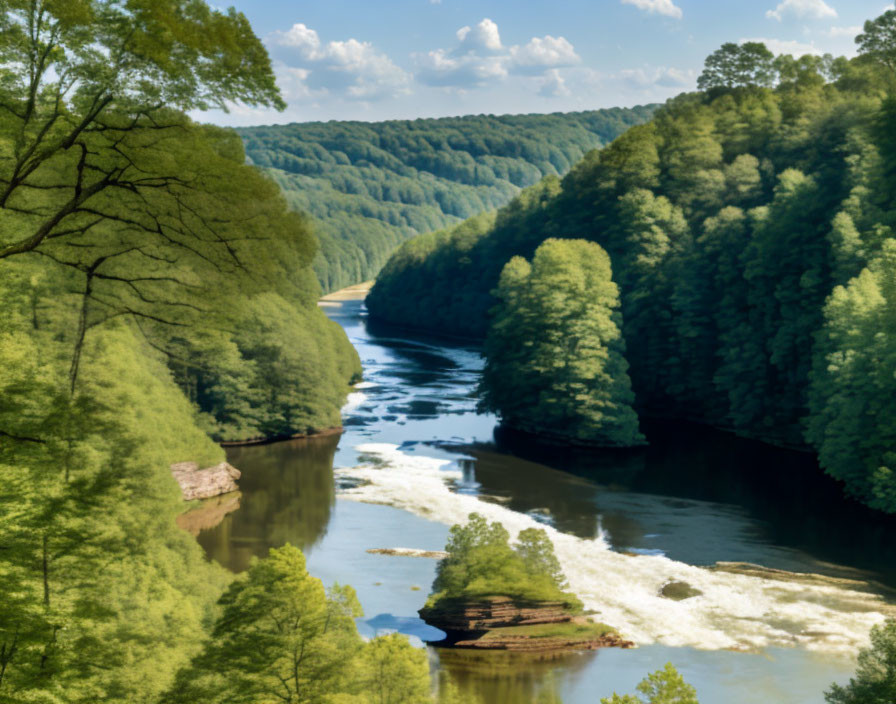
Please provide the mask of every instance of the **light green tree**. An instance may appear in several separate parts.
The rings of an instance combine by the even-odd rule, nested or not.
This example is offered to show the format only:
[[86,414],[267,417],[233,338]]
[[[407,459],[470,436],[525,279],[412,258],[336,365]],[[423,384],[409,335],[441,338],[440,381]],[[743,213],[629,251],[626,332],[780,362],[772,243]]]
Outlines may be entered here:
[[231,585],[220,599],[221,614],[203,651],[188,668],[180,672],[174,685],[161,701],[169,703],[282,701],[291,704],[324,702],[329,694],[349,690],[349,667],[362,646],[353,619],[361,614],[355,593],[350,587],[335,586],[328,595],[320,580],[307,573],[303,554],[297,548],[288,545],[270,551],[269,556],[254,563],[247,573]]
[[835,684],[824,694],[828,704],[888,704],[896,700],[896,621],[890,619],[886,623],[874,627],[871,632],[871,646],[859,652],[857,669],[855,675],[845,687]]
[[601,704],[698,704],[696,691],[691,685],[687,684],[671,663],[667,663],[664,668],[648,675],[637,687],[638,695],[619,695],[614,693],[612,697],[601,699]]

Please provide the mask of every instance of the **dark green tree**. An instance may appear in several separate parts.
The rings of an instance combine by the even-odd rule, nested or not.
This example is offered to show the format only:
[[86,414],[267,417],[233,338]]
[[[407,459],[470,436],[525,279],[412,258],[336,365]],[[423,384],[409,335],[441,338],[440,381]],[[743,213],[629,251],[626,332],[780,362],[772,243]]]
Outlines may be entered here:
[[896,75],[896,10],[890,9],[875,19],[866,21],[863,28],[863,32],[856,37],[855,41],[859,48],[859,53],[868,57],[885,67],[892,73]]
[[486,363],[480,385],[482,410],[496,412],[510,427],[591,444],[629,446],[643,443],[635,413],[620,329],[618,290],[612,279],[609,257],[599,246],[580,240],[549,239],[537,249],[531,265],[520,257],[513,258],[504,268],[496,293],[498,301],[485,345]]

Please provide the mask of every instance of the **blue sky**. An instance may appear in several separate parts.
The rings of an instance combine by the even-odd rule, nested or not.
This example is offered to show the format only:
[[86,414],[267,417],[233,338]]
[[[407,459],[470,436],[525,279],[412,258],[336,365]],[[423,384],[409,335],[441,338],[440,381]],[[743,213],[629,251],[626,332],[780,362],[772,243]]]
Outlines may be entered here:
[[864,21],[894,7],[881,0],[467,0],[238,0],[231,4],[247,16],[270,50],[288,109],[282,113],[237,106],[228,114],[214,112],[196,116],[200,120],[232,125],[266,124],[329,119],[376,120],[487,113],[497,114],[583,110],[660,101],[694,87],[705,57],[725,41],[763,40],[777,53],[854,55],[854,38]]

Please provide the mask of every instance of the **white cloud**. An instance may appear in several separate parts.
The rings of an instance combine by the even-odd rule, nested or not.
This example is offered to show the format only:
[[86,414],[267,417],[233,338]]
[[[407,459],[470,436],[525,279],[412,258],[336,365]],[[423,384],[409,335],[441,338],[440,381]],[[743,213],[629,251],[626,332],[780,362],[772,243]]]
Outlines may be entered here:
[[507,75],[506,62],[503,57],[483,57],[472,54],[457,56],[442,49],[436,49],[424,55],[414,55],[418,69],[416,75],[417,80],[429,86],[465,89],[480,87],[496,79],[504,79]]
[[470,53],[499,52],[503,49],[497,24],[489,18],[485,18],[474,27],[465,26],[455,33],[460,43],[456,49],[457,53]]
[[862,26],[848,26],[844,27],[832,26],[828,32],[828,36],[836,38],[837,37],[846,37],[853,38],[862,32]]
[[539,94],[545,97],[567,97],[571,95],[571,91],[567,86],[565,80],[557,69],[551,69],[546,74],[544,79],[541,83]]
[[503,46],[497,24],[486,18],[473,27],[466,26],[455,32],[459,44],[449,49],[439,48],[426,53],[413,55],[416,66],[416,79],[424,85],[462,90],[478,88],[506,79],[511,73],[544,78],[536,84],[544,91],[555,91],[549,94],[560,95],[566,90],[561,74],[547,75],[551,71],[576,65],[581,61],[572,44],[564,37],[545,36],[532,38],[525,45]]
[[803,43],[793,40],[783,40],[764,38],[747,38],[738,40],[740,44],[751,42],[759,42],[765,44],[768,49],[776,55],[781,54],[789,54],[797,58],[807,54],[820,55],[824,53],[812,44]]
[[683,15],[681,8],[677,6],[670,0],[622,0],[622,3],[632,5],[639,9],[644,10],[650,13],[654,13],[672,17],[676,19],[681,19]]
[[824,2],[824,0],[782,0],[774,10],[769,10],[765,13],[767,18],[775,19],[780,22],[787,15],[803,19],[814,19],[835,18],[838,16],[836,10]]
[[625,69],[610,78],[621,79],[629,88],[644,89],[654,87],[684,89],[694,87],[696,80],[696,73],[692,70],[687,71],[671,67],[656,67],[650,68]]
[[535,36],[526,44],[522,46],[515,46],[510,49],[510,60],[514,71],[525,73],[540,73],[547,69],[554,69],[576,65],[581,62],[581,58],[576,54],[574,47],[566,38],[547,35],[541,38]]
[[303,97],[310,94],[325,93],[353,100],[378,100],[407,92],[411,76],[398,66],[385,54],[379,51],[370,43],[352,39],[323,43],[316,31],[299,22],[285,32],[277,31],[270,35],[272,54],[276,59],[278,74],[284,80],[284,90],[288,96]]

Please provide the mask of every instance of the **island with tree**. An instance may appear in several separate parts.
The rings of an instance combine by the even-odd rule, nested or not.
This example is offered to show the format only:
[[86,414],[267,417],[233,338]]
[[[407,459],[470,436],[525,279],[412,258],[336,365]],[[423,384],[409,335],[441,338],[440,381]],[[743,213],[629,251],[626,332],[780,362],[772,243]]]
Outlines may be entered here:
[[448,556],[440,561],[431,596],[419,613],[427,623],[444,631],[447,635],[440,645],[466,648],[523,651],[591,650],[603,647],[632,647],[633,643],[627,641],[612,627],[589,620],[579,599],[569,592],[552,544],[544,530],[529,528],[520,532],[515,544],[511,546],[509,533],[499,521],[490,523],[480,514],[471,512],[465,525],[456,524],[451,528],[446,548]]

